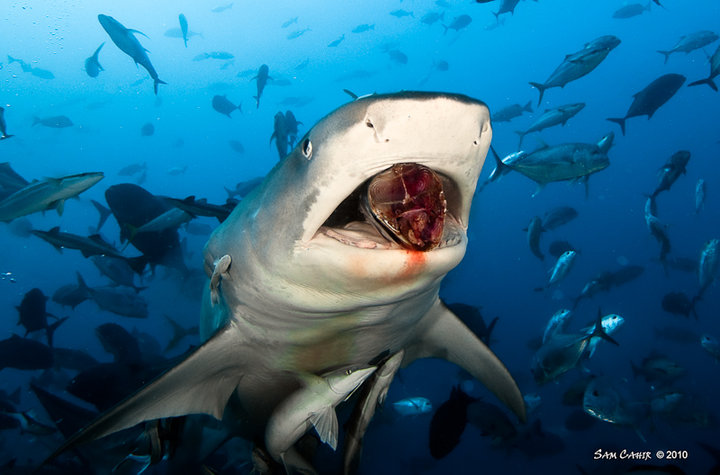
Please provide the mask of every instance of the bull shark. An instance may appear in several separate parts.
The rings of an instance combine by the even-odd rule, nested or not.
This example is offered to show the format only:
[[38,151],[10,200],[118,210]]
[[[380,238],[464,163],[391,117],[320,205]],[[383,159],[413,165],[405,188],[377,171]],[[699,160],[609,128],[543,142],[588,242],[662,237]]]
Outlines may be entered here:
[[[334,407],[357,389],[364,394],[353,427],[351,451],[359,451],[362,435],[378,403],[383,400],[397,368],[426,357],[442,358],[459,365],[479,380],[522,420],[526,418],[524,399],[505,365],[438,299],[442,278],[462,260],[468,244],[467,230],[473,193],[492,138],[489,111],[484,103],[463,95],[419,92],[364,96],[323,117],[213,233],[204,249],[204,268],[209,278],[202,301],[200,336],[205,342],[183,361],[100,417],[57,449],[54,456],[76,444],[101,437],[147,420],[201,413],[236,422],[237,435],[260,442],[288,468],[308,468],[293,448],[294,441],[313,425],[328,444],[337,440]],[[421,251],[393,239],[390,232],[380,232],[367,213],[356,211],[373,180],[402,164],[406,171],[425,166],[438,176],[442,184],[444,228],[437,245]],[[309,406],[324,408],[307,424]],[[346,464],[355,459],[346,446]],[[381,376],[363,381],[373,373]]]
[[101,25],[108,34],[115,45],[122,51],[132,58],[136,64],[139,64],[147,70],[154,82],[154,91],[157,96],[158,84],[168,84],[164,81],[160,80],[156,71],[147,55],[147,51],[140,43],[134,35],[141,32],[124,27],[123,25],[112,17],[107,15],[99,14],[98,19]]

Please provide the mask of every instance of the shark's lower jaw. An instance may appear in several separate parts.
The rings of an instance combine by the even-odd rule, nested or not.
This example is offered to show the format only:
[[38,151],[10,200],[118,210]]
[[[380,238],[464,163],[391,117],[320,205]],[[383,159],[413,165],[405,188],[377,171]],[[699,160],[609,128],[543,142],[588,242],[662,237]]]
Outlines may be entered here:
[[[456,188],[453,182],[424,166],[411,163],[401,163],[394,166],[372,177],[360,186],[341,203],[318,231],[322,235],[329,237],[347,245],[365,249],[430,251],[437,248],[445,248],[457,245],[463,241],[464,231],[462,226],[449,210],[454,210],[453,203],[448,208],[443,187]],[[451,192],[451,197],[458,194]]]

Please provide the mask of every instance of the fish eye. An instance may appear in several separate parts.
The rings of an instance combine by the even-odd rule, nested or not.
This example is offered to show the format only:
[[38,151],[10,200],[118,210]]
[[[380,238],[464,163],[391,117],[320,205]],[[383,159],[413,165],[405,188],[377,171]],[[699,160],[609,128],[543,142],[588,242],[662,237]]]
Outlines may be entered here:
[[309,138],[307,138],[303,141],[302,146],[302,152],[305,157],[309,160],[311,158],[312,154],[312,144]]

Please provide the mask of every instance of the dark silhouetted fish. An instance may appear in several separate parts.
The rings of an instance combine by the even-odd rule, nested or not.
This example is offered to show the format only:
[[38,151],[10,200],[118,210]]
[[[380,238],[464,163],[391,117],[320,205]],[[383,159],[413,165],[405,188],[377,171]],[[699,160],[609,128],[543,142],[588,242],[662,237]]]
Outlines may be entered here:
[[3,140],[14,136],[12,135],[7,134],[7,125],[5,120],[4,113],[5,109],[1,107],[0,108],[0,140]]
[[461,321],[482,341],[490,347],[492,332],[499,318],[495,317],[489,324],[486,324],[480,311],[477,307],[461,303],[454,303],[452,304],[447,304],[447,307],[456,314]]
[[180,13],[182,14],[179,14],[179,22],[185,47],[187,48],[188,32],[188,23],[186,18],[184,14]]
[[456,16],[449,25],[442,25],[445,29],[444,31],[446,34],[448,30],[451,29],[455,30],[456,32],[469,26],[473,19],[467,14],[461,14],[463,15]]
[[173,330],[173,335],[164,350],[166,352],[170,351],[176,348],[180,343],[184,339],[189,336],[194,336],[199,335],[199,326],[194,326],[187,328],[182,326],[165,314],[165,318],[171,326]]
[[297,121],[292,111],[288,110],[285,113],[285,127],[288,139],[289,148],[292,149],[294,146],[298,133],[298,127],[302,122]]
[[31,384],[30,387],[48,414],[64,437],[69,437],[93,420],[98,414],[94,411],[89,410],[58,397],[34,384]]
[[560,124],[564,126],[570,118],[574,117],[577,113],[585,107],[585,103],[575,103],[561,106],[551,109],[546,109],[545,112],[532,123],[529,128],[524,131],[515,131],[520,137],[518,148],[520,148],[525,135],[551,127]]
[[[501,0],[500,5],[498,11],[493,13],[498,21],[501,14],[508,13],[514,14],[514,10],[520,0]],[[481,3],[487,3],[485,2],[478,2]]]
[[231,118],[231,113],[235,110],[242,110],[240,105],[235,105],[227,99],[226,95],[215,95],[212,100],[212,108],[221,114],[225,115],[229,118]]
[[154,135],[155,129],[154,125],[151,123],[146,123],[141,127],[140,132],[141,136],[146,137],[148,137]]
[[293,24],[297,24],[298,18],[297,16],[294,17],[289,19],[282,23],[281,28],[286,28]]
[[715,84],[714,79],[716,77],[720,74],[720,47],[719,45],[713,54],[709,59],[710,67],[710,73],[708,78],[703,79],[690,83],[689,86],[693,86],[697,85],[706,84],[712,88],[713,90],[718,91],[717,85]]
[[256,177],[249,180],[242,181],[237,183],[234,189],[224,188],[228,195],[228,199],[239,199],[243,198],[249,194],[253,189],[263,181],[264,177]]
[[63,115],[58,116],[54,116],[45,118],[33,117],[33,126],[40,124],[46,127],[53,128],[64,128],[71,127],[74,125],[71,119]]
[[406,54],[399,50],[395,49],[388,51],[388,54],[391,60],[399,64],[407,64],[408,62],[408,58]]
[[144,171],[147,170],[147,162],[141,163],[136,163],[128,165],[122,168],[118,173],[119,176],[131,176]]
[[650,197],[654,198],[662,191],[670,190],[672,185],[681,174],[686,174],[686,166],[690,158],[690,152],[682,150],[672,155],[666,164],[661,168],[660,182]]
[[657,52],[664,56],[665,63],[667,63],[669,58],[672,53],[681,52],[689,53],[697,49],[701,48],[718,40],[720,37],[712,31],[702,30],[681,37],[671,49],[666,51],[658,50]]
[[82,371],[98,364],[98,361],[85,350],[70,348],[53,348],[54,362],[54,367],[57,369],[67,369],[77,371]]
[[457,445],[464,430],[467,423],[467,410],[469,405],[476,400],[465,393],[457,386],[452,389],[449,400],[440,405],[433,415],[430,425],[429,438],[429,447],[432,457],[436,459],[440,459],[448,455]]
[[174,206],[181,209],[194,216],[214,217],[221,223],[226,219],[235,207],[237,202],[230,199],[223,205],[217,205],[208,203],[206,198],[196,199],[194,195],[183,199],[167,198],[167,201]]
[[532,113],[531,101],[528,101],[524,106],[517,104],[513,104],[502,109],[492,115],[492,121],[496,123],[499,122],[508,122],[517,117],[521,116],[523,112],[527,112]]
[[145,264],[143,256],[136,260],[135,258],[123,259],[107,255],[94,255],[90,259],[102,274],[112,280],[115,285],[125,286],[132,288],[137,292],[146,288],[134,285],[134,278],[135,274],[141,274]]
[[[169,210],[171,205],[164,200],[156,197],[138,185],[128,184],[110,186],[105,193],[106,200],[120,227],[120,236],[123,243],[127,240],[131,232],[128,225],[138,228]],[[139,234],[134,237],[132,245],[142,253],[153,266],[159,264],[164,265],[182,270],[186,269],[183,261],[177,229],[167,229],[160,232],[152,232]]]
[[661,303],[663,310],[674,315],[681,315],[687,317],[689,317],[692,312],[697,319],[697,314],[694,308],[693,302],[691,300],[684,292],[670,292],[664,296]]
[[254,98],[256,99],[256,108],[259,108],[260,99],[263,91],[267,83],[268,79],[272,79],[269,75],[269,67],[264,63],[259,69],[257,75],[252,79],[256,80],[257,94]]
[[[27,292],[24,296],[20,305],[16,307],[19,314],[18,325],[22,325],[26,331],[26,337],[29,333],[41,330],[45,330],[47,335],[48,345],[52,347],[54,331],[68,318],[66,317],[60,319],[46,312],[46,306],[47,298],[38,287]],[[57,319],[54,323],[48,325],[47,316]]]
[[168,84],[160,79],[156,71],[150,61],[145,49],[140,43],[134,35],[137,33],[143,34],[135,30],[128,29],[112,17],[101,14],[98,17],[99,22],[108,34],[115,45],[122,51],[132,58],[136,64],[139,64],[147,70],[154,82],[154,92],[157,94],[159,84]]
[[528,244],[532,253],[541,260],[544,260],[544,256],[545,257],[540,249],[540,239],[541,235],[544,230],[541,218],[535,215],[528,226],[525,230],[527,233],[527,238]]
[[625,19],[640,15],[646,11],[650,11],[650,5],[649,1],[647,5],[643,5],[638,3],[626,5],[617,10],[613,13],[612,17],[616,19]]
[[93,55],[89,57],[85,60],[85,70],[88,75],[93,78],[98,76],[100,71],[105,69],[100,65],[98,57],[100,51],[105,43],[103,42],[95,51]]
[[219,6],[212,9],[211,12],[218,13],[225,11],[232,8],[233,4],[232,1],[231,3]]
[[371,30],[374,30],[375,26],[374,24],[361,24],[353,28],[352,33],[362,33],[367,32]]
[[107,323],[96,327],[95,332],[103,347],[107,352],[113,355],[115,362],[130,364],[138,364],[142,362],[140,347],[137,341],[126,329],[119,325],[114,323]]
[[564,87],[567,83],[580,78],[586,75],[596,68],[607,56],[609,52],[620,44],[620,40],[616,36],[609,35],[600,37],[588,43],[580,50],[574,53],[567,55],[563,61],[543,84],[530,82],[532,86],[538,89],[539,93],[539,97],[538,106],[542,101],[544,90],[555,87]]
[[327,45],[329,47],[336,47],[345,39],[345,35],[343,33],[340,37],[334,40]]
[[47,231],[33,230],[32,234],[44,240],[53,246],[61,253],[64,248],[79,250],[85,258],[96,255],[105,255],[123,259],[125,258],[110,244],[105,241],[98,233],[87,237],[69,233],[61,232],[59,227],[57,226]]
[[207,59],[229,60],[234,58],[234,55],[228,52],[222,51],[214,51],[209,53],[202,53],[194,57],[192,61],[199,61]]
[[28,370],[47,369],[53,367],[53,352],[52,348],[34,340],[24,338],[14,335],[7,339],[0,341],[0,370],[7,368],[13,368],[23,370]]
[[52,297],[53,301],[63,306],[69,306],[74,309],[79,304],[91,298],[85,289],[76,284],[67,284],[57,289]]
[[281,112],[277,112],[274,117],[274,122],[273,133],[271,136],[270,141],[275,140],[279,158],[281,161],[288,153],[289,146],[288,137],[288,133],[285,115]]
[[79,273],[77,273],[78,285],[83,288],[101,309],[115,314],[132,318],[147,318],[148,314],[148,309],[147,302],[143,299],[134,291],[129,289],[108,287],[101,287],[91,288],[87,286]]
[[487,436],[492,439],[493,445],[505,443],[514,439],[517,434],[517,429],[505,412],[495,404],[489,403],[478,399],[467,406],[467,419],[469,423],[479,429],[482,436]]
[[544,214],[542,221],[542,227],[546,230],[552,230],[573,220],[579,215],[574,208],[567,206],[561,206],[552,209]]
[[656,79],[643,89],[633,96],[634,99],[624,118],[608,118],[607,120],[618,124],[621,128],[623,135],[625,135],[625,124],[627,119],[634,117],[645,115],[650,119],[660,106],[666,103],[680,88],[687,78],[678,74],[666,74]]
[[243,154],[246,152],[242,143],[236,140],[229,140],[228,143],[231,149],[237,153],[239,154]]

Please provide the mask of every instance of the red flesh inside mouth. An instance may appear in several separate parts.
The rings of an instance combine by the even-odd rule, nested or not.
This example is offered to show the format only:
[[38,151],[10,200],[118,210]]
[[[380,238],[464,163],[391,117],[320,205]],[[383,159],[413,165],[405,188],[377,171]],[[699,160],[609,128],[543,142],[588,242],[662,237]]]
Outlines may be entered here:
[[405,163],[395,165],[374,177],[368,185],[367,200],[369,210],[375,219],[383,226],[385,231],[405,248],[420,251],[428,251],[438,246],[442,239],[447,206],[440,177],[429,168],[418,164]]

